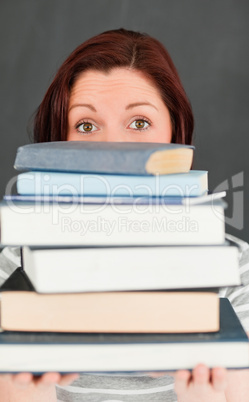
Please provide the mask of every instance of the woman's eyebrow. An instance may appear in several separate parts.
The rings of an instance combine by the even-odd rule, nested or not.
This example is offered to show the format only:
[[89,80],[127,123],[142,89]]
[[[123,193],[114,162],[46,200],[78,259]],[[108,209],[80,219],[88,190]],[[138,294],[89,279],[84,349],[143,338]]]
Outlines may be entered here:
[[69,109],[69,111],[74,108],[77,107],[84,107],[88,108],[94,112],[98,112],[97,111],[93,105],[89,104],[85,104],[79,103],[81,104],[73,104]]
[[158,111],[157,107],[153,104],[149,102],[135,102],[137,103],[132,103],[126,106],[126,110],[128,110],[135,107],[142,106],[151,106],[157,110]]

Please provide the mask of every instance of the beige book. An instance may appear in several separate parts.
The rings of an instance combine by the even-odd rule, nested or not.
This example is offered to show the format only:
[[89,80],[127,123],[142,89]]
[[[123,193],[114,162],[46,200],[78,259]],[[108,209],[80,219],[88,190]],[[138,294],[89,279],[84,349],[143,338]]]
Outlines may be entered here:
[[128,333],[170,333],[213,332],[219,330],[219,299],[217,293],[205,291],[158,292],[113,292],[91,293],[59,294],[40,294],[30,291],[6,291],[1,293],[1,326],[3,330],[20,331],[79,332]]

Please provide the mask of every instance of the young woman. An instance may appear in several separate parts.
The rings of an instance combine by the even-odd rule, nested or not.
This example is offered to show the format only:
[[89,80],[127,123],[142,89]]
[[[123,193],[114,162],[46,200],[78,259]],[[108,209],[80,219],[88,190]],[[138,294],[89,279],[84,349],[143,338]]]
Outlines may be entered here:
[[[106,32],[88,40],[77,48],[61,66],[46,94],[37,112],[34,124],[34,142],[67,140],[76,141],[174,142],[190,144],[192,140],[193,118],[191,107],[171,58],[163,46],[156,40],[146,35],[121,29]],[[69,375],[61,376],[57,373],[48,373],[36,379],[29,373],[1,376],[0,383],[1,401],[17,402],[43,402],[100,401],[104,402],[139,401],[222,402],[247,401],[249,386],[249,375],[247,370],[229,372],[221,367],[210,369],[200,363],[191,373],[185,370],[179,371],[171,376],[166,374],[161,376],[152,375],[123,376],[119,375]],[[249,296],[245,286],[238,289],[224,289],[222,295],[230,298],[244,326],[249,330]],[[1,272],[4,279],[19,264],[17,249],[5,249],[1,256]],[[249,284],[248,255],[248,244],[239,241],[243,282]]]

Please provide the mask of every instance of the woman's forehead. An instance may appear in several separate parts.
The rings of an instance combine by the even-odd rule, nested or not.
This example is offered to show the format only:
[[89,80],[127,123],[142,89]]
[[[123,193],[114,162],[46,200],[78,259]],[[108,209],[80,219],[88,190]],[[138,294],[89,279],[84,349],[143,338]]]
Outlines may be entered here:
[[160,93],[153,81],[146,76],[143,72],[126,68],[116,68],[107,72],[95,70],[88,70],[79,75],[78,79],[75,82],[71,90],[70,99],[70,103],[79,100],[83,96],[95,96],[103,97],[107,95],[115,96],[119,95],[140,96],[148,98],[148,102],[152,98],[161,98]]

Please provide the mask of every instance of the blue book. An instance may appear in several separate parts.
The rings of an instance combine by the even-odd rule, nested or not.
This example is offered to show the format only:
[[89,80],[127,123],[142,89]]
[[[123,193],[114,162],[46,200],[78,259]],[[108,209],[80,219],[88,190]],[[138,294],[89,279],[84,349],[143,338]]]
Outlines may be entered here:
[[38,374],[49,371],[64,372],[126,372],[159,371],[183,369],[191,369],[199,363],[203,363],[210,367],[221,366],[229,368],[249,368],[248,338],[228,299],[220,299],[220,330],[214,333],[178,334],[118,334],[90,333],[82,334],[19,332],[5,331],[0,333],[0,372],[32,372]]
[[20,195],[51,195],[56,196],[60,195],[79,196],[98,196],[145,197],[151,197],[155,196],[160,197],[192,197],[201,196],[207,193],[208,189],[208,171],[191,170],[187,173],[183,173],[164,175],[149,176],[137,175],[117,175],[68,173],[57,172],[33,171],[19,174],[17,178],[17,190]]
[[58,141],[54,142],[30,144],[18,148],[14,167],[18,170],[39,170],[90,173],[127,174],[137,174],[141,175],[156,174],[164,174],[184,172],[188,172],[191,167],[193,158],[194,146],[179,144],[119,142],[99,142],[77,141]]

